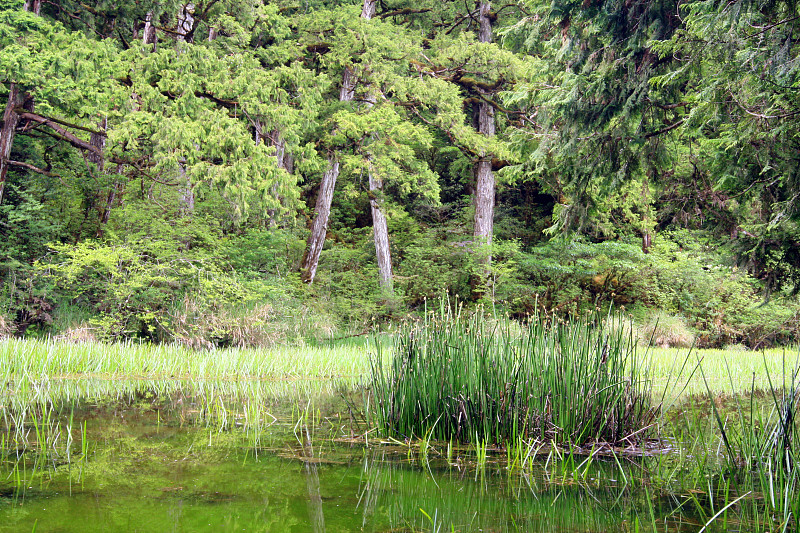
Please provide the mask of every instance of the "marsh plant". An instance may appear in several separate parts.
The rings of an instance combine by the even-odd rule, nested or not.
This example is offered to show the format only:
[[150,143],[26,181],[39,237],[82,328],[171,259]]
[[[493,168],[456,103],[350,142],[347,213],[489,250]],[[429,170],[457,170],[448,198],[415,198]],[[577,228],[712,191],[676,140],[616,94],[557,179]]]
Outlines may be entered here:
[[563,444],[581,444],[599,442],[635,444],[645,438],[658,410],[651,399],[647,366],[632,337],[621,329],[611,330],[605,327],[603,317],[592,316],[565,323],[533,319],[525,329],[511,322],[498,321],[489,324],[477,314],[467,319],[444,311],[440,316],[407,328],[396,337],[392,360],[386,366],[379,345],[372,361],[371,384],[379,426],[385,433],[405,438],[429,436],[439,439],[457,439],[462,441],[506,443],[526,438]]
[[[766,390],[758,390],[754,383],[746,400],[732,387],[733,417],[719,410],[709,388],[708,392],[715,421],[719,431],[725,470],[722,474],[742,493],[749,492],[762,497],[746,502],[751,507],[750,512],[763,522],[774,522],[786,531],[791,526],[796,529],[800,506],[798,495],[798,483],[800,476],[797,462],[800,457],[800,441],[797,436],[800,425],[797,416],[800,399],[800,366],[788,375],[784,373],[779,382],[768,373],[770,384]],[[754,502],[762,498],[765,503],[763,509]],[[766,401],[758,400],[763,395]]]

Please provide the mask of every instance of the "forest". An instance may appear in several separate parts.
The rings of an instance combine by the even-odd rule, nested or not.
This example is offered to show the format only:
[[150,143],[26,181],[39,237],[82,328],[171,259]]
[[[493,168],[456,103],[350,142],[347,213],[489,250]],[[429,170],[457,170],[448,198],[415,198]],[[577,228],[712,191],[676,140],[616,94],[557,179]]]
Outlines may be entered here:
[[526,0],[499,2],[464,0],[204,0],[200,1],[0,0],[0,334],[107,340],[139,339],[200,347],[248,345],[349,336],[414,316],[439,297],[518,320],[538,314],[564,318],[613,307],[626,313],[656,345],[758,348],[796,343],[800,334],[800,62],[800,8],[785,0]]

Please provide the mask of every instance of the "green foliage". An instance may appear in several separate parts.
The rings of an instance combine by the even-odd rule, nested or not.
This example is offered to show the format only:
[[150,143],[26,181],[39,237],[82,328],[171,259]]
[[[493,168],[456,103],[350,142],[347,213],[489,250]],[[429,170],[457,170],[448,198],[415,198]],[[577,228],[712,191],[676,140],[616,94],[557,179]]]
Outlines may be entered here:
[[[469,5],[424,0],[402,13],[381,2],[372,20],[359,18],[361,2],[221,1],[196,5],[190,34],[176,33],[180,2],[45,2],[38,16],[10,0],[0,4],[0,102],[13,86],[37,120],[21,120],[15,132],[0,213],[0,268],[4,310],[19,331],[40,332],[85,319],[89,311],[105,336],[168,339],[195,334],[205,342],[243,342],[238,332],[270,329],[281,313],[317,311],[332,328],[351,322],[360,328],[374,318],[398,318],[436,295],[482,295],[481,302],[522,317],[541,312],[564,316],[624,304],[646,330],[656,315],[685,325],[703,345],[743,343],[753,347],[796,340],[800,259],[798,248],[798,49],[797,7],[787,3],[648,0],[634,4],[613,0],[589,3],[525,1],[494,7],[494,43],[479,43]],[[304,288],[296,277],[320,180],[331,158],[341,167],[317,283]],[[471,226],[475,160],[491,153],[499,185],[492,247],[475,245]],[[369,201],[377,200],[388,220],[396,297],[387,299],[377,288]],[[498,133],[492,137],[476,133],[473,108],[482,100],[492,103]],[[355,80],[353,100],[339,100],[344,71]],[[141,40],[148,13],[157,28],[157,43]],[[368,175],[381,182],[381,190],[370,190]],[[479,258],[492,255],[488,276]],[[486,287],[471,286],[478,272]]]
[[529,438],[539,441],[578,445],[596,442],[617,442],[635,435],[641,440],[655,413],[650,404],[647,369],[636,353],[635,344],[621,333],[609,334],[601,326],[585,320],[563,325],[556,323],[547,326],[537,316],[521,334],[506,323],[491,331],[479,314],[469,319],[444,315],[401,333],[395,345],[391,366],[384,370],[380,351],[374,360],[371,381],[382,432],[407,439],[418,437],[486,443],[508,444]]
[[169,339],[171,331],[170,319],[178,302],[189,296],[213,307],[215,301],[228,301],[242,296],[241,287],[215,264],[202,258],[188,258],[176,248],[170,249],[162,242],[155,246],[147,241],[136,241],[115,245],[105,245],[91,241],[84,241],[76,245],[51,245],[56,255],[49,263],[39,263],[38,267],[69,301],[91,307],[98,314],[92,321],[107,338],[116,339],[134,336],[156,340]]
[[221,248],[227,261],[235,271],[256,276],[267,276],[272,275],[287,276],[296,269],[302,256],[305,243],[302,237],[293,232],[276,228],[268,230],[260,229],[247,229],[240,235],[236,235],[226,240]]
[[628,304],[637,299],[641,284],[641,270],[647,259],[637,244],[624,241],[609,241],[598,243],[591,243],[576,239],[566,240],[554,240],[533,248],[520,257],[520,277],[528,283],[528,291],[515,294],[511,301],[512,308],[516,314],[531,314],[538,308],[563,314],[574,313],[597,306],[605,307],[611,304]]

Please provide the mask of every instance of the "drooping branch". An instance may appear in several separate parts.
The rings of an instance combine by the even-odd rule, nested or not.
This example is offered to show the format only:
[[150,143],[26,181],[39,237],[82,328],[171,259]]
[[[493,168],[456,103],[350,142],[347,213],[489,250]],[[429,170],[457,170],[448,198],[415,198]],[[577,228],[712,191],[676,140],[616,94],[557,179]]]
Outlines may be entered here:
[[210,93],[201,91],[195,91],[195,96],[199,98],[205,98],[210,100],[217,104],[228,109],[239,107],[238,101],[219,98]]
[[[70,128],[81,130],[94,135],[106,136],[106,132],[103,130],[98,130],[65,121],[64,120],[36,114],[41,118]],[[16,109],[16,110],[21,118],[29,118],[24,116],[26,114],[34,114],[24,108],[21,107]],[[40,120],[31,119],[39,123],[45,123]]]
[[645,134],[643,138],[647,139],[666,133],[678,127],[683,124],[685,120],[681,119],[673,124],[659,130]]

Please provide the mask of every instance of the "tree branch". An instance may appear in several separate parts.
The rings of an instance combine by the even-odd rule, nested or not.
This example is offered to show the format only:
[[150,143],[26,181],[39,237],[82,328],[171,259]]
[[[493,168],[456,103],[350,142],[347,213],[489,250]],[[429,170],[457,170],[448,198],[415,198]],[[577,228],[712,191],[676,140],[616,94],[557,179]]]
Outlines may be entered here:
[[773,24],[765,26],[763,29],[752,34],[746,36],[745,39],[749,39],[764,33],[778,26],[795,20],[800,19],[800,15],[784,19]]
[[678,127],[686,121],[683,119],[678,121],[671,125],[656,131],[644,135],[644,138],[647,139],[666,133]]
[[216,97],[212,94],[207,92],[203,92],[198,90],[194,93],[196,97],[201,98],[206,98],[224,107],[230,109],[239,106],[238,102],[233,100],[229,100],[223,99]]
[[57,176],[57,175],[48,171],[35,166],[28,163],[11,160],[5,161],[10,165],[18,166],[21,167],[26,168],[32,171],[48,176],[53,177]]
[[[87,141],[85,141],[62,127],[55,120],[29,112],[19,112],[20,119],[30,120],[47,126],[56,132],[61,139],[80,149],[102,156],[104,152],[98,147],[93,145]],[[105,135],[103,132],[101,135]]]
[[397,9],[377,15],[380,19],[387,18],[393,16],[398,16],[412,14],[416,14],[425,13],[433,10],[430,8],[416,9],[406,8],[404,9]]
[[[49,121],[68,127],[84,131],[95,135],[106,136],[106,132],[102,130],[97,130],[55,118],[42,116],[37,114],[34,116],[36,116],[44,120]],[[44,124],[43,120],[34,119],[22,115],[34,115],[34,114],[22,107],[20,107],[14,110],[19,114],[20,118],[27,118]]]

